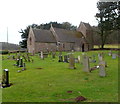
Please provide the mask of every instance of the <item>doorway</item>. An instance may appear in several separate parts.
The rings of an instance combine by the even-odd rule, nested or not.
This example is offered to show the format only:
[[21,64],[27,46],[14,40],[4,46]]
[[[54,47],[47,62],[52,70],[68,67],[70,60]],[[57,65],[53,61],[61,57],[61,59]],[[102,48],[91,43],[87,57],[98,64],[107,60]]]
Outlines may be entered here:
[[84,52],[84,43],[82,46],[82,52]]

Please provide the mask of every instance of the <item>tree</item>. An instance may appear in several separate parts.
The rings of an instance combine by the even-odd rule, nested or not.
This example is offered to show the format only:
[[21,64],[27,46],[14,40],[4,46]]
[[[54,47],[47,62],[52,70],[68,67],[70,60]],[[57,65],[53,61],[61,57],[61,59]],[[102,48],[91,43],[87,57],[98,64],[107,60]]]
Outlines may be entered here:
[[61,24],[62,23],[53,22],[49,22],[49,23],[37,25],[38,24],[33,24],[26,27],[27,28],[23,30],[22,28],[20,32],[19,30],[19,33],[23,34],[21,35],[22,41],[19,42],[20,46],[23,48],[27,48],[27,40],[29,32],[30,27],[34,28],[43,29],[49,30],[51,25],[51,23],[53,27],[65,29],[70,30],[76,30],[77,27],[73,25],[68,22],[64,22]]
[[98,21],[98,27],[100,31],[100,33],[99,31],[100,36],[101,40],[100,38],[101,42],[101,48],[103,49],[106,42],[107,38],[111,33],[113,30],[118,28],[116,24],[119,22],[117,22],[118,18],[118,6],[117,2],[98,2],[97,5],[98,11],[99,9],[99,13],[96,13],[96,18]]
[[27,40],[29,32],[30,27],[35,28],[39,28],[37,24],[34,24],[27,26],[26,29],[22,30],[22,28],[20,32],[19,30],[19,33],[23,34],[21,35],[22,41],[19,42],[19,44],[21,47],[22,48],[27,48]]

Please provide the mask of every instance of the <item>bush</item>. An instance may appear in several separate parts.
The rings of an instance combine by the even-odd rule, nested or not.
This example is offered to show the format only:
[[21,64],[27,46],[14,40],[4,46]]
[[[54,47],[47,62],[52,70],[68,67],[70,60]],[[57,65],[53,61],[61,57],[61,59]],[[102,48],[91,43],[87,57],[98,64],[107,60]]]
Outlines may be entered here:
[[1,49],[0,54],[7,54],[10,53],[6,50],[2,50]]

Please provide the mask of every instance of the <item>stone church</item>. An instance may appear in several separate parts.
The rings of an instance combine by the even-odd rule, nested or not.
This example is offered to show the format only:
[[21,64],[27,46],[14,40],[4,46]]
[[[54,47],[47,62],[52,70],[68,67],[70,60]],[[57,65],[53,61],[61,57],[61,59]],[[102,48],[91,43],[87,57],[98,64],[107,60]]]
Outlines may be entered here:
[[77,30],[77,31],[62,29],[58,28],[54,28],[51,23],[51,26],[50,30],[37,29],[31,28],[30,27],[27,43],[27,48],[29,53],[37,53],[41,51],[71,51],[71,50],[78,51],[83,51],[81,52],[87,51],[93,48],[93,32],[92,28],[89,23],[87,23],[81,22]]

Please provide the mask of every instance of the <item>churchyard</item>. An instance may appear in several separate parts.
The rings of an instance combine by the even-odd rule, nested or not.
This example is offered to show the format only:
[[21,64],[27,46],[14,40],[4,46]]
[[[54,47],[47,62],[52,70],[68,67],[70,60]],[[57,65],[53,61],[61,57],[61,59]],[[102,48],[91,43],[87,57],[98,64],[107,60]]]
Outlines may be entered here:
[[[13,53],[5,55],[2,56],[2,69],[1,73],[0,73],[3,84],[1,82],[2,96],[2,102],[80,102],[78,101],[87,102],[118,102],[118,60],[120,56],[118,55],[118,51],[117,51],[101,50],[103,51],[99,51],[79,52],[66,52],[58,53],[60,52],[45,54],[43,56],[43,52],[36,54],[33,56],[29,54],[25,53],[21,53],[19,54]],[[7,70],[3,70],[8,68],[9,72],[9,82],[6,81],[6,75],[5,75]],[[8,86],[5,85],[8,84]]]

